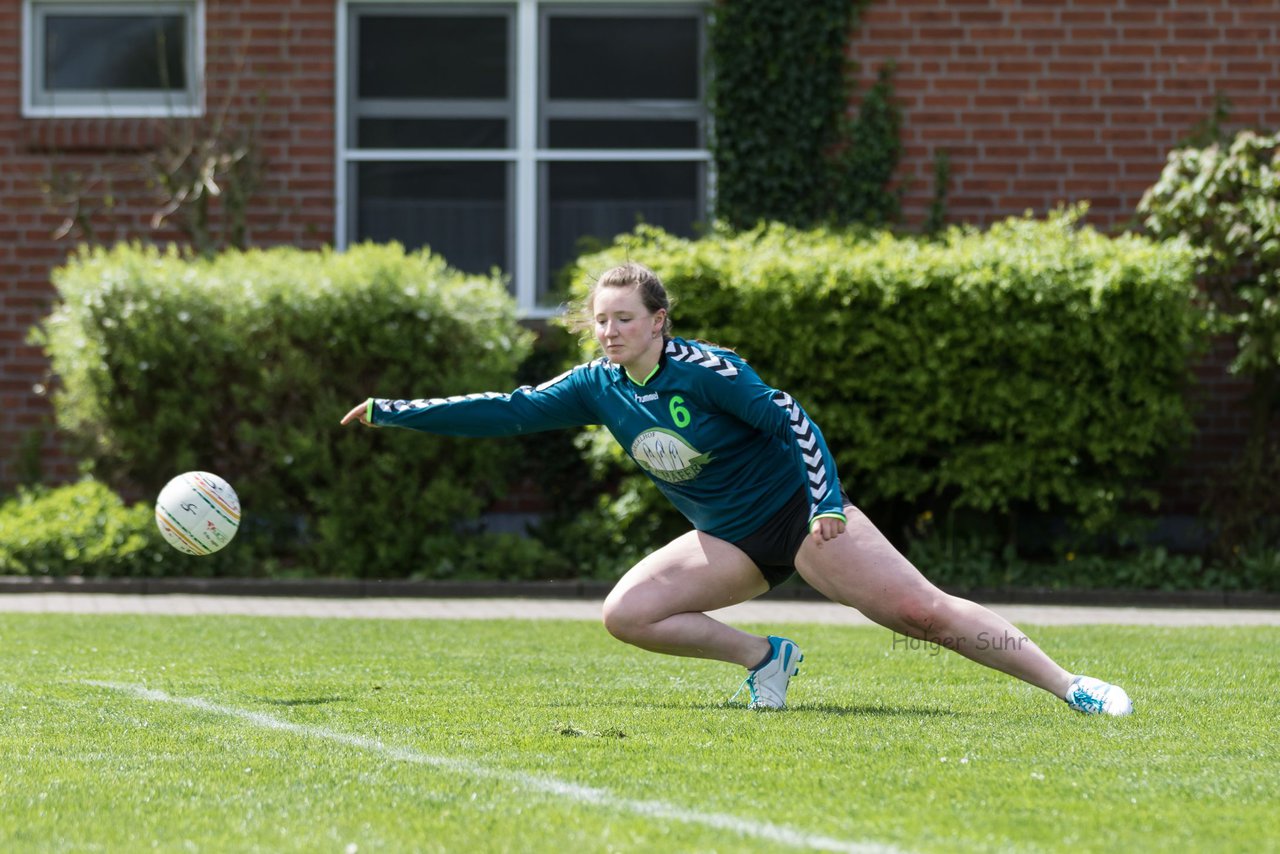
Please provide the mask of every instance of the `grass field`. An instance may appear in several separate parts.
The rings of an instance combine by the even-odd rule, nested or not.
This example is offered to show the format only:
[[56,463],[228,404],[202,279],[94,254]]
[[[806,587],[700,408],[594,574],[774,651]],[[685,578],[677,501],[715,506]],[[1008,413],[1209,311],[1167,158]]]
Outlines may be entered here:
[[773,627],[800,641],[807,657],[785,712],[754,713],[726,703],[742,673],[729,665],[651,655],[620,644],[593,623],[326,620],[217,617],[0,615],[0,851],[140,850],[255,851],[733,851],[1280,850],[1279,629],[1043,628],[1032,634],[1069,668],[1112,679],[1130,688],[1138,712],[1126,720],[1078,716],[1048,695],[943,652],[897,648],[884,630],[807,625]]

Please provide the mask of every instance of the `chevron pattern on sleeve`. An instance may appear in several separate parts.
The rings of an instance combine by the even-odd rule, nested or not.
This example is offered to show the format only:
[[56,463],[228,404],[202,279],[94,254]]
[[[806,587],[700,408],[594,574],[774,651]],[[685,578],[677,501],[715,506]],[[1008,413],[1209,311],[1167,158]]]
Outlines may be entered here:
[[419,410],[442,404],[460,402],[458,401],[502,398],[508,396],[502,393],[488,392],[440,398],[405,400],[378,400],[374,403],[381,411],[398,413],[410,410]]
[[812,507],[816,507],[828,493],[830,488],[821,449],[812,425],[800,406],[786,392],[778,391],[772,397],[773,402],[787,412],[790,426],[800,447],[805,464]]
[[665,351],[668,357],[677,361],[695,364],[708,368],[727,378],[732,378],[738,375],[738,370],[734,365],[702,348],[688,343],[683,344],[677,343],[674,339],[667,342]]
[[[545,391],[563,381],[578,371],[587,370],[603,367],[609,363],[608,357],[602,357],[592,361],[577,365],[559,375],[536,386],[532,390],[536,392],[540,392]],[[522,386],[521,390],[529,390],[530,386]]]

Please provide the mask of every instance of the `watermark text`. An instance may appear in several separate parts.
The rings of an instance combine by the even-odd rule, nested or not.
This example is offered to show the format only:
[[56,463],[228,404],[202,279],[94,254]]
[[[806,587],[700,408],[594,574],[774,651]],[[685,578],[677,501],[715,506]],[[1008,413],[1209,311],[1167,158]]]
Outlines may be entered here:
[[1020,651],[1030,641],[1025,635],[1006,632],[994,633],[981,631],[972,637],[960,636],[939,636],[927,639],[913,637],[892,632],[891,650],[896,651],[924,651],[931,655],[937,655],[941,650],[946,649],[963,653],[971,651],[1005,650]]

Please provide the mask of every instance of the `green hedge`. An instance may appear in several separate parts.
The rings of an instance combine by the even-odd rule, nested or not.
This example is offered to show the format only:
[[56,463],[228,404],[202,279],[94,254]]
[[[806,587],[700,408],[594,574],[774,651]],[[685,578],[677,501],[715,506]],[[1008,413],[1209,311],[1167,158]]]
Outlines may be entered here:
[[1101,589],[1155,590],[1280,591],[1280,551],[1262,544],[1241,547],[1227,560],[1205,554],[1175,552],[1166,547],[1123,537],[1101,549],[1097,543],[1084,543],[1078,548],[1065,539],[1057,543],[1050,554],[1028,558],[978,525],[951,524],[955,520],[934,520],[927,512],[917,518],[905,547],[908,558],[917,566],[925,569],[931,581],[941,586],[963,590],[1037,588],[1068,590]]
[[[164,544],[155,523],[152,507],[139,503],[129,507],[103,483],[87,480],[55,489],[41,487],[21,490],[18,495],[0,504],[0,574],[60,576],[82,574],[109,576],[141,576],[160,575],[180,562],[181,555]],[[222,562],[216,558],[197,567],[202,569]]]
[[[1185,246],[1127,236],[1111,239],[1079,224],[1076,210],[1044,220],[1010,219],[983,232],[953,229],[934,241],[874,233],[841,233],[770,226],[739,233],[720,231],[692,242],[644,226],[601,253],[580,258],[573,279],[581,284],[626,257],[648,264],[661,276],[677,301],[673,311],[676,335],[710,340],[736,349],[772,384],[791,392],[822,427],[846,489],[864,508],[904,501],[916,507],[967,508],[998,515],[1024,508],[1063,515],[1084,529],[1101,530],[1132,504],[1155,502],[1154,482],[1191,430],[1183,394],[1189,378],[1189,357],[1201,339],[1202,317],[1192,300],[1192,258]],[[618,500],[643,504],[668,523],[647,525],[661,538],[681,527],[639,475],[627,476]],[[599,433],[584,441],[596,461],[621,460],[621,449]]]
[[90,471],[123,495],[154,496],[168,479],[184,470],[210,470],[228,479],[243,501],[246,523],[232,549],[244,563],[239,574],[256,574],[255,561],[276,560],[322,575],[401,577],[441,564],[441,543],[503,491],[515,448],[510,442],[451,439],[398,430],[376,431],[338,424],[340,417],[363,397],[437,396],[513,387],[516,368],[529,350],[531,335],[517,324],[514,304],[499,278],[461,275],[436,255],[404,252],[399,246],[356,246],[345,252],[231,251],[208,260],[145,246],[85,250],[53,274],[61,302],[39,332],[60,381],[54,399],[59,426],[74,440]]
[[[246,525],[232,547],[212,558],[185,558],[158,544],[149,509],[84,510],[82,497],[39,496],[63,511],[34,510],[31,494],[4,508],[60,519],[125,514],[133,523],[101,527],[120,559],[69,534],[60,552],[55,534],[0,544],[13,567],[18,553],[45,555],[12,571],[58,574],[305,574],[393,577],[608,577],[686,526],[603,432],[586,430],[575,441],[600,484],[611,490],[589,515],[555,514],[537,541],[470,536],[475,516],[514,477],[562,485],[581,470],[543,461],[520,441],[451,439],[404,431],[338,428],[338,417],[363,396],[442,395],[512,387],[530,347],[500,280],[459,275],[437,257],[363,245],[345,253],[275,250],[197,259],[137,246],[84,252],[56,274],[61,302],[41,331],[60,380],[55,399],[60,426],[79,442],[87,467],[117,493],[150,499],[173,474],[194,468],[219,472],[238,489],[245,508]],[[823,428],[847,488],[862,505],[1006,514],[1030,507],[1066,518],[1082,529],[1102,529],[1126,507],[1153,499],[1151,486],[1190,428],[1182,397],[1201,319],[1191,299],[1191,256],[1181,244],[1103,237],[1062,213],[1047,220],[1013,219],[984,232],[952,230],[939,241],[772,226],[687,241],[644,227],[609,250],[580,259],[573,279],[580,283],[626,256],[652,264],[676,295],[676,333],[732,345],[772,383],[793,392]],[[1011,572],[1008,555],[987,567],[958,568],[957,578]],[[577,498],[590,503],[589,489],[575,479]]]
[[[119,577],[243,575],[244,563],[233,548],[196,560],[163,545],[150,506],[142,502],[129,507],[104,484],[89,480],[60,487],[27,489],[0,505],[0,575]],[[1269,547],[1240,552],[1231,566],[1209,563],[1198,555],[1175,555],[1162,548],[1140,548],[1115,556],[1066,552],[1058,556],[1049,578],[1044,563],[1020,560],[1008,550],[978,536],[928,536],[911,542],[908,556],[938,584],[955,589],[1041,587],[1061,589],[1108,588],[1174,590],[1280,590],[1280,554]],[[564,537],[555,548],[533,539],[504,535],[443,539],[413,575],[421,579],[528,579],[578,577],[610,578],[643,555],[643,528],[653,520],[620,503],[604,501],[601,514],[616,514],[602,529],[598,518],[583,516],[561,531]],[[581,552],[581,559],[570,564],[570,552]],[[582,549],[584,543],[594,544],[591,555]]]

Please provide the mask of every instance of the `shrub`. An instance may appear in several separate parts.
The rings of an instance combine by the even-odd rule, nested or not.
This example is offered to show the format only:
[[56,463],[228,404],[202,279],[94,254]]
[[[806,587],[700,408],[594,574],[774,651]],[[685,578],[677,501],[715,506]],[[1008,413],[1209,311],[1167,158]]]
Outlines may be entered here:
[[[573,279],[581,283],[627,257],[652,266],[676,296],[675,334],[731,345],[757,368],[766,381],[793,394],[825,432],[846,489],[866,508],[899,502],[1008,515],[1024,508],[1061,514],[1088,530],[1104,529],[1126,505],[1156,502],[1151,483],[1191,429],[1183,393],[1189,374],[1188,357],[1201,338],[1202,319],[1192,300],[1192,258],[1184,245],[1127,236],[1111,239],[1078,225],[1079,211],[1057,213],[1046,220],[1010,219],[983,232],[953,227],[934,242],[879,233],[805,231],[774,225],[738,233],[721,230],[692,242],[644,226],[604,252],[580,258]],[[591,445],[596,460],[621,461],[623,452],[612,442]],[[644,490],[647,513],[670,513],[653,489]]]
[[1209,502],[1219,536],[1218,551],[1228,556],[1239,542],[1265,540],[1280,548],[1280,465],[1276,461],[1275,425],[1280,409],[1280,204],[1280,134],[1263,135],[1243,130],[1227,143],[1215,143],[1203,148],[1190,147],[1172,151],[1158,182],[1146,191],[1138,209],[1147,228],[1157,237],[1181,236],[1193,247],[1199,276],[1218,329],[1236,339],[1236,354],[1229,370],[1251,380],[1248,433],[1243,447]]
[[[162,541],[155,523],[152,507],[139,503],[129,507],[107,486],[91,479],[62,487],[21,489],[17,496],[0,505],[0,574],[43,576],[146,576],[164,574],[166,563],[175,563],[173,556],[181,557]],[[208,567],[219,561],[216,557],[200,566]]]
[[499,278],[463,275],[429,252],[407,253],[398,245],[353,247],[345,252],[292,250],[230,251],[209,260],[148,247],[84,250],[53,275],[61,300],[39,333],[61,382],[54,399],[59,426],[74,439],[91,472],[123,494],[154,495],[171,476],[191,468],[216,472],[229,480],[243,501],[247,520],[236,548],[243,555],[271,555],[323,575],[405,576],[439,555],[424,553],[424,544],[449,535],[503,491],[514,447],[511,443],[443,438],[399,430],[371,431],[338,425],[339,418],[362,397],[418,397],[510,388],[531,336],[516,323],[514,304]]
[[1269,136],[1243,130],[1227,145],[1213,144],[1205,148],[1186,148],[1172,151],[1158,182],[1147,190],[1138,208],[1147,229],[1160,238],[1181,237],[1187,240],[1196,258],[1196,267],[1224,330],[1238,336],[1239,351],[1230,369],[1264,383],[1272,395],[1261,402],[1267,415],[1278,408],[1273,396],[1280,387],[1280,207],[1275,203],[1280,190],[1280,133]]

